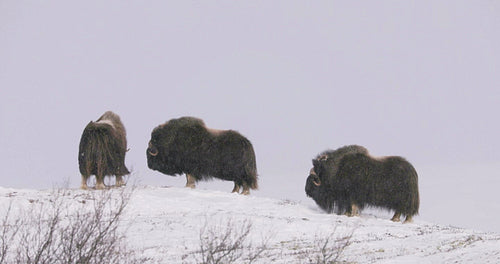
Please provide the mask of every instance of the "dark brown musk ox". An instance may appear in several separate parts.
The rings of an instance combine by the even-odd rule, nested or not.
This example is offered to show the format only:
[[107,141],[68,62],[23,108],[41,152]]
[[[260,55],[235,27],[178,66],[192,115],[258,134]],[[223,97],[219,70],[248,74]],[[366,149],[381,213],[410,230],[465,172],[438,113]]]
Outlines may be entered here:
[[418,175],[416,171],[412,165],[402,157],[392,156],[377,158],[370,156],[366,148],[355,145],[349,145],[336,150],[325,151],[312,160],[313,166],[307,179],[305,189],[307,196],[311,197],[322,209],[330,213],[345,214],[349,216],[357,215],[359,211],[368,206],[378,207],[395,211],[392,221],[399,222],[401,215],[406,216],[405,223],[411,222],[414,215],[418,214],[419,204]]
[[80,141],[78,158],[79,162],[79,167],[82,179],[81,188],[87,190],[87,180],[92,175],[96,175],[96,189],[105,189],[104,176],[116,175],[116,186],[120,186],[124,185],[123,176],[130,174],[124,163],[127,150],[126,132],[123,124],[118,115],[110,111],[106,111],[96,122],[90,121],[84,130]]
[[239,133],[232,130],[218,130],[207,128],[201,119],[193,117],[182,117],[177,119],[172,119],[156,128],[152,131],[147,152],[147,160],[149,168],[171,176],[186,174],[187,180],[186,187],[194,188],[197,181],[215,178],[234,182],[234,188],[232,192],[239,192],[242,187],[242,194],[248,195],[251,189],[258,189],[257,179],[256,160],[254,150],[250,141]]

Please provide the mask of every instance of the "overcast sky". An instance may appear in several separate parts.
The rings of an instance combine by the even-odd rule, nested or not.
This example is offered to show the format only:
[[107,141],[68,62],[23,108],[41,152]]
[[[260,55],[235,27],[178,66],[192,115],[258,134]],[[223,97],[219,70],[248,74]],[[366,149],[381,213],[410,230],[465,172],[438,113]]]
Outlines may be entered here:
[[[0,0],[0,186],[20,188],[50,188],[69,179],[71,187],[78,188],[80,180],[77,158],[79,140],[86,124],[109,109],[120,115],[127,130],[129,147],[126,164],[143,184],[183,186],[185,179],[167,176],[147,169],[145,152],[152,128],[170,119],[188,115],[203,118],[208,127],[237,130],[251,140],[255,148],[261,189],[256,195],[305,200],[304,185],[313,157],[321,151],[349,144],[363,144],[374,156],[401,155],[413,163],[419,173],[422,202],[421,218],[439,221],[444,205],[435,202],[444,189],[450,202],[462,197],[453,186],[460,184],[464,190],[474,187],[468,201],[489,193],[478,202],[487,211],[498,201],[500,158],[500,1],[140,1],[32,1]],[[212,184],[229,191],[233,185],[217,181]],[[470,209],[456,208],[455,213],[479,209],[475,203]],[[472,167],[483,168],[480,182]]]

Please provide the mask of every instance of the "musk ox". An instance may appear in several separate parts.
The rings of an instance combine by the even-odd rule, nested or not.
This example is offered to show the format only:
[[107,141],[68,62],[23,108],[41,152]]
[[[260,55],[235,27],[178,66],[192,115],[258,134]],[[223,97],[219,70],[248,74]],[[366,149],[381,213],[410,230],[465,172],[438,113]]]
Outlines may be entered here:
[[379,207],[395,211],[392,221],[400,221],[401,214],[406,216],[405,222],[411,222],[414,215],[418,214],[419,206],[418,175],[416,171],[412,165],[402,157],[393,156],[377,158],[370,156],[364,147],[353,145],[349,145],[333,151],[327,151],[319,155],[312,161],[313,165],[306,182],[305,190],[307,195],[313,199],[325,211],[340,214],[345,213],[350,216],[358,215],[358,211],[368,206]]
[[182,117],[177,119],[172,119],[156,128],[152,131],[147,152],[147,160],[149,168],[171,176],[185,174],[187,179],[186,187],[194,188],[197,181],[215,178],[234,182],[234,188],[232,192],[239,192],[242,187],[242,194],[249,194],[249,189],[258,189],[255,153],[251,142],[246,138],[234,130],[218,130],[207,128],[202,120],[194,117]]
[[116,186],[120,186],[124,185],[122,176],[126,175],[130,173],[124,164],[125,156],[127,149],[126,132],[124,126],[121,121],[119,116],[109,110],[103,114],[96,122],[91,121],[85,128],[80,141],[78,158],[79,162],[79,167],[82,179],[81,188],[87,190],[87,180],[92,175],[96,175],[96,189],[105,189],[103,180],[105,176],[116,175]]

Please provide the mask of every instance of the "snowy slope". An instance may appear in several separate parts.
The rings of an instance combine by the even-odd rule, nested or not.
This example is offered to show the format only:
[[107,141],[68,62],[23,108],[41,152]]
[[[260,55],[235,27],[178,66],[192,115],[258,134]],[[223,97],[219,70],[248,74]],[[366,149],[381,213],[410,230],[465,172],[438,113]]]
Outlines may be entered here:
[[[421,221],[410,224],[395,223],[372,215],[364,214],[359,217],[349,217],[325,214],[314,205],[285,200],[278,200],[205,190],[143,186],[135,188],[125,214],[120,224],[126,234],[127,245],[137,254],[148,259],[148,263],[195,263],[200,245],[200,231],[209,227],[227,228],[232,225],[237,227],[251,222],[251,231],[248,238],[249,247],[256,248],[264,243],[268,247],[253,263],[309,263],[312,258],[319,253],[318,242],[332,234],[335,239],[352,235],[348,244],[339,260],[354,263],[500,263],[500,234],[480,232],[448,226],[438,225]],[[9,204],[16,209],[26,209],[33,205],[51,203],[52,190],[25,190],[0,188],[0,214],[4,214]],[[69,190],[69,194],[65,196],[67,208],[77,208],[82,205],[87,193],[95,191]],[[249,262],[242,258],[241,263]]]

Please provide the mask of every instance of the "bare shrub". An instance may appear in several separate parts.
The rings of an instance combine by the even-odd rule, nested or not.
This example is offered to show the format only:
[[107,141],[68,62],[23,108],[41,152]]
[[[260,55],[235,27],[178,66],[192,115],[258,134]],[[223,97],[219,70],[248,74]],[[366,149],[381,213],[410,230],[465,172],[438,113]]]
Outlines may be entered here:
[[339,263],[345,249],[351,244],[351,240],[355,229],[354,229],[349,233],[345,235],[341,235],[337,234],[337,227],[335,226],[331,232],[327,234],[320,235],[316,234],[314,239],[312,243],[312,247],[301,252],[302,256],[305,255],[309,262],[309,263],[324,264],[330,264]]
[[204,225],[200,231],[199,237],[200,241],[199,250],[195,251],[193,255],[197,263],[210,264],[236,263],[252,263],[262,257],[263,253],[269,250],[268,244],[270,240],[270,236],[263,238],[262,242],[257,246],[253,246],[252,241],[249,240],[249,236],[252,230],[252,222],[245,220],[239,223],[230,219],[225,222],[213,225],[206,220]]
[[138,263],[138,261],[126,247],[123,233],[118,229],[120,220],[127,205],[132,193],[131,189],[124,189],[85,192],[82,197],[73,197],[71,192],[60,189],[51,194],[49,200],[44,202],[34,201],[27,212],[20,214],[14,219],[9,219],[10,209],[4,219],[0,248],[2,252],[1,260],[10,263],[25,263],[30,264],[57,263]]
[[0,242],[0,264],[6,263],[7,259],[7,254],[9,251],[11,245],[19,230],[19,226],[22,219],[19,218],[12,220],[10,218],[12,207],[12,203],[10,203],[4,216],[1,223]]

